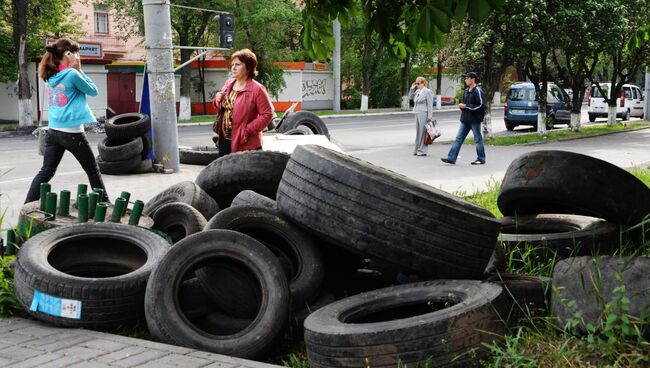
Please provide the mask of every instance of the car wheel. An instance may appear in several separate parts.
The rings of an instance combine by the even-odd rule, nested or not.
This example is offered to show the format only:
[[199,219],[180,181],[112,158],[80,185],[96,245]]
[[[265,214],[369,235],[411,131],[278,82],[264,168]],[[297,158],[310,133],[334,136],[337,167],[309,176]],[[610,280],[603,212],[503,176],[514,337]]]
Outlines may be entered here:
[[592,114],[589,114],[589,121],[593,123],[594,121],[595,123],[596,117],[596,116]]
[[506,122],[505,125],[507,130],[509,131],[513,131],[516,126],[516,124],[514,123]]
[[630,112],[631,111],[627,110],[623,118],[623,121],[629,121],[630,119]]

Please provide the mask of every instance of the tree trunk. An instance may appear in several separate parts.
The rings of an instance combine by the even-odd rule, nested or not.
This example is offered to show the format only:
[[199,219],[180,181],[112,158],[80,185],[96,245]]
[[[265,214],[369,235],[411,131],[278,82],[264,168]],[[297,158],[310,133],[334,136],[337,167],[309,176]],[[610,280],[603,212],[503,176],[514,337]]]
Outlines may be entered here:
[[401,110],[409,110],[410,106],[408,92],[410,87],[409,80],[410,58],[410,54],[408,54],[402,64],[402,97]]
[[581,127],[580,117],[581,115],[580,113],[576,113],[572,111],[571,114],[570,126],[572,131],[577,132],[579,132]]
[[482,126],[482,133],[484,137],[493,138],[493,132],[491,118],[491,113],[490,109],[492,104],[488,102],[486,106],[486,111],[484,116],[484,120]]
[[[181,69],[181,79],[180,96],[179,113],[178,120],[191,120],[191,69],[190,64]],[[181,49],[181,64],[187,61],[191,58],[192,50]],[[181,45],[187,45],[187,41],[183,42],[181,38]]]
[[438,63],[437,67],[436,86],[436,107],[437,109],[441,109],[442,105],[441,101],[442,95],[441,97],[442,85],[442,75],[443,65],[441,59],[441,55],[439,54],[437,59]]
[[18,50],[17,61],[19,74],[18,79],[18,93],[19,127],[28,127],[34,124],[32,104],[31,103],[31,89],[28,74],[28,51],[26,41],[28,28],[27,27],[27,12],[30,0],[12,0],[14,20],[13,18],[13,36],[15,49]]
[[360,111],[364,112],[368,111],[368,102],[369,96],[365,94],[362,94],[361,97]]
[[615,125],[616,121],[616,113],[617,107],[614,103],[613,107],[612,105],[608,105],[608,126],[612,127],[613,126]]

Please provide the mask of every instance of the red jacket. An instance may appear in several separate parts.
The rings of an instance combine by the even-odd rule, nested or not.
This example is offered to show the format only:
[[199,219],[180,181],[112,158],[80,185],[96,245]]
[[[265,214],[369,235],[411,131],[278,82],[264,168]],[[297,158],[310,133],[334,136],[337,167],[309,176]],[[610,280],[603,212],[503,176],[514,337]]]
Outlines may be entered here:
[[[264,86],[253,79],[249,78],[244,89],[238,92],[233,109],[232,121],[231,152],[250,150],[255,149],[262,146],[262,130],[268,125],[273,115],[273,108],[268,94]],[[221,91],[227,96],[230,92],[235,82],[235,78],[226,81]],[[216,97],[213,103],[218,112],[221,108],[221,101],[216,101]]]

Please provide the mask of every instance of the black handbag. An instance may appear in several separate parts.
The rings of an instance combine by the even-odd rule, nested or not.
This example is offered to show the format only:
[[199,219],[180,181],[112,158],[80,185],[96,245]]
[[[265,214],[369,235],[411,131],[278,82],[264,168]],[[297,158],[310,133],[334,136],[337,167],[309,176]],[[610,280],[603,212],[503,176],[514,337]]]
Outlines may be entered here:
[[219,138],[220,129],[223,112],[223,108],[222,108],[217,111],[217,113],[215,119],[212,125],[212,139],[214,143],[217,143]]

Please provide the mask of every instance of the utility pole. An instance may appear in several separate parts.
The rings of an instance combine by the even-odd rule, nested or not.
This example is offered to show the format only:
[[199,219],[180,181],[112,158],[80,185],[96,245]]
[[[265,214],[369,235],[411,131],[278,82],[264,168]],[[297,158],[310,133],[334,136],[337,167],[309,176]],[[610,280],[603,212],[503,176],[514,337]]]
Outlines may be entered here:
[[650,66],[646,66],[644,96],[644,119],[650,119]]
[[334,86],[333,101],[333,108],[334,112],[340,112],[341,88],[341,69],[340,65],[341,55],[341,27],[340,23],[337,17],[333,22],[333,31],[335,42],[334,52],[333,59],[334,64],[333,69]]
[[172,36],[170,14],[170,0],[142,0],[145,30],[145,44],[149,86],[153,143],[155,163],[163,164],[166,169],[171,169],[178,173],[179,169],[178,137],[176,116],[175,85],[172,46]]

